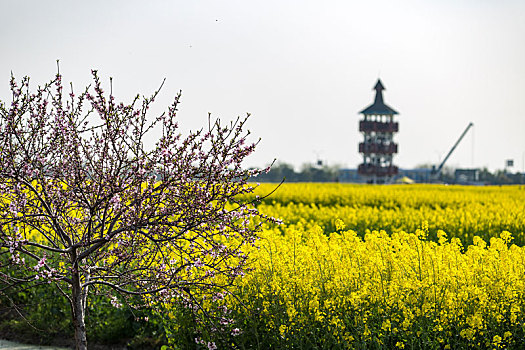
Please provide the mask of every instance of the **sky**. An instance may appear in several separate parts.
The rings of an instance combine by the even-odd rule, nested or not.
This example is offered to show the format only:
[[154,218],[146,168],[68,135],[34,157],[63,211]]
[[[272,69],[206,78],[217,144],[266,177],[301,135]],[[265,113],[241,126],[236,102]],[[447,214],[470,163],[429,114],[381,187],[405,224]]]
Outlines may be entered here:
[[10,101],[9,80],[12,72],[16,77],[29,76],[34,86],[48,82],[57,71],[56,60],[60,59],[60,71],[65,82],[72,82],[77,91],[89,84],[91,69],[97,69],[106,86],[113,77],[113,92],[118,101],[129,102],[137,93],[148,96],[166,79],[153,113],[163,111],[181,89],[182,95],[178,116],[183,133],[206,126],[208,114],[227,122],[251,112],[249,123],[251,141],[261,140],[254,154],[246,160],[246,166],[264,167],[274,159],[297,166],[322,160],[329,165],[355,169],[362,159],[357,148],[363,137],[358,131],[359,112],[373,102],[375,82],[380,78],[385,88],[384,101],[398,111],[399,132],[394,138],[400,149],[393,162],[401,168],[440,163],[470,121],[475,124],[446,163],[450,166],[463,168],[486,167],[491,170],[504,169],[506,159],[514,159],[513,171],[523,171],[525,159],[525,0],[400,0],[342,1],[280,0],[216,0],[172,1],[104,0],[76,1],[4,0],[0,2],[0,101]]

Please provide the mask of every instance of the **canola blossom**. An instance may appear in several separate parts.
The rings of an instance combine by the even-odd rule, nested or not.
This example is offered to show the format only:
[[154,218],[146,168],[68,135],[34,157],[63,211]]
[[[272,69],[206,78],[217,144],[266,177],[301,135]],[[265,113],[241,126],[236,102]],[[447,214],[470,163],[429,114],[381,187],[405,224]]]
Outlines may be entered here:
[[[400,231],[413,232],[427,221],[430,239],[437,240],[437,232],[442,229],[450,237],[460,238],[463,244],[471,244],[475,235],[487,240],[505,231],[512,232],[515,245],[525,245],[525,186],[481,187],[433,185],[416,185],[368,186],[345,184],[286,184],[277,190],[275,194],[265,199],[258,207],[262,213],[283,219],[284,223],[300,223],[309,228],[320,226],[327,235],[336,229],[335,220],[342,219],[349,229],[354,229],[362,238],[366,232],[374,230],[384,230],[389,234]],[[276,187],[272,184],[262,184],[257,190],[258,194],[267,193]]]
[[[227,308],[238,333],[228,341],[241,348],[270,349],[327,349],[414,348],[437,349],[471,348],[488,349],[525,347],[525,249],[522,245],[525,191],[520,187],[466,187],[426,185],[406,186],[380,186],[292,184],[283,186],[257,207],[261,212],[284,220],[282,225],[264,224],[259,243],[248,252],[250,269],[240,281],[234,293],[220,300],[206,300],[207,307]],[[270,190],[273,185],[263,184],[258,190]],[[165,322],[173,332],[175,320]]]
[[524,324],[523,314],[525,298],[525,249],[509,243],[512,237],[507,231],[487,242],[475,236],[475,244],[465,248],[457,238],[449,240],[441,230],[438,243],[426,240],[426,230],[418,230],[414,233],[399,232],[389,235],[384,231],[369,232],[363,240],[352,230],[332,233],[327,237],[320,228],[305,230],[298,227],[288,227],[285,236],[276,230],[265,230],[258,250],[252,252],[254,270],[243,279],[239,289],[243,301],[250,305],[253,313],[269,332],[279,333],[277,347],[284,347],[290,343],[300,347],[343,348],[378,346],[392,349],[397,344],[409,344],[414,347],[430,344],[434,347],[459,344],[486,347],[488,338],[507,335],[504,345],[512,345],[521,338],[514,339],[510,334],[522,336]]
[[[239,195],[236,200],[256,204],[256,208],[247,208],[248,214],[257,209],[261,218],[276,218],[280,224],[255,218],[245,225],[260,226],[259,239],[252,245],[245,245],[240,257],[196,254],[190,267],[178,271],[182,279],[206,286],[205,281],[212,282],[215,288],[208,288],[208,293],[191,293],[192,301],[181,295],[145,298],[149,305],[159,306],[159,311],[150,310],[151,323],[160,326],[170,348],[222,349],[227,348],[252,349],[524,349],[525,343],[525,188],[519,186],[483,187],[428,185],[371,186],[335,184],[284,184],[269,197],[264,196],[276,188],[271,184],[261,184],[252,195]],[[182,252],[209,251],[212,247],[198,236],[184,242],[178,254],[165,245],[161,252],[175,265],[188,259]],[[230,270],[238,265],[240,258],[246,263],[242,271],[235,270],[236,284],[225,290],[221,285],[230,285],[230,275],[220,272],[209,275],[214,258]],[[243,243],[237,236],[225,234],[211,242],[227,251]],[[99,262],[111,267],[117,253],[125,245],[109,244]],[[35,274],[44,274],[53,256],[49,255],[31,264]],[[169,269],[160,260],[151,262],[151,266],[160,271]],[[202,227],[216,235],[226,232],[224,227]],[[110,305],[122,309],[122,299],[113,298]],[[68,267],[58,264],[55,273],[65,273]],[[237,205],[232,201],[223,208],[231,211]],[[138,259],[136,267],[146,261]],[[37,231],[25,234],[37,236]]]

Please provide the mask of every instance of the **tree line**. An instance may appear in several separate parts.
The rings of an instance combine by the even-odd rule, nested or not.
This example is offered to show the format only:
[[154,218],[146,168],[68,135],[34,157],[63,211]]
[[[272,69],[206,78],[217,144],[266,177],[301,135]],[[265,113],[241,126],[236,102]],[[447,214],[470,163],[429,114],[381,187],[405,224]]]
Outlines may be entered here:
[[[287,182],[341,182],[341,168],[337,166],[306,164],[302,165],[299,170],[296,170],[293,165],[285,162],[279,162],[272,166],[269,172],[261,174],[251,179],[252,181],[263,182],[280,182],[284,180]],[[479,172],[478,182],[489,185],[498,185],[525,184],[525,174],[518,172],[513,173],[506,170],[497,170],[492,172],[487,168],[481,168]],[[451,167],[445,167],[443,170],[439,180],[442,182],[451,184],[458,183],[454,173],[455,169]],[[427,166],[420,166],[420,168],[427,168]]]

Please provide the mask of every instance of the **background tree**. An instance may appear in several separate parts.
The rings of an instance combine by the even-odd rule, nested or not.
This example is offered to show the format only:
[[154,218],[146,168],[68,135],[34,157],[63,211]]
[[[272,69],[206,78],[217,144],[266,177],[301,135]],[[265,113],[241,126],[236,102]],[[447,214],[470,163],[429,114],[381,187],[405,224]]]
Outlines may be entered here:
[[293,182],[298,181],[298,173],[294,169],[292,165],[285,163],[279,162],[274,165],[268,173],[261,174],[257,179],[253,178],[256,180],[266,182],[274,182],[278,183],[283,181],[283,179],[286,179],[286,182]]
[[[53,284],[69,300],[77,349],[86,349],[85,310],[89,293],[105,293],[117,307],[126,296],[133,295],[148,301],[151,295],[167,299],[178,298],[195,307],[199,293],[214,294],[228,288],[242,272],[247,258],[242,247],[255,241],[258,226],[251,223],[250,217],[262,217],[250,204],[236,200],[237,195],[252,192],[254,188],[245,181],[261,171],[243,169],[240,164],[255,148],[256,144],[246,144],[245,117],[225,126],[218,121],[210,122],[207,128],[182,137],[178,130],[176,114],[180,93],[166,112],[152,119],[148,117],[148,111],[159,91],[148,98],[137,96],[130,104],[116,103],[112,92],[105,93],[96,71],[92,71],[94,83],[76,97],[73,91],[64,96],[61,74],[57,74],[53,80],[31,93],[28,76],[19,81],[11,78],[12,103],[0,105],[0,293],[7,294],[43,284]],[[155,135],[158,140],[149,147],[144,140]]]
[[257,181],[266,182],[282,182],[284,178],[286,182],[339,182],[339,166],[329,166],[325,165],[319,166],[311,164],[303,164],[300,171],[296,172],[291,164],[280,162],[271,167],[271,170],[267,173],[261,174],[257,179]]

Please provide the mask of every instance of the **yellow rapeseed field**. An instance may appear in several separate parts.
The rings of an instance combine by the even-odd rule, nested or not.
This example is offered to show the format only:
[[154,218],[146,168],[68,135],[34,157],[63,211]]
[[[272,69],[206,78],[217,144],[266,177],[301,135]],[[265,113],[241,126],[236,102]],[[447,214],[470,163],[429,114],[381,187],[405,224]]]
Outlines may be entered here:
[[[459,237],[464,244],[471,244],[474,236],[479,236],[486,240],[498,235],[503,231],[513,232],[514,244],[525,245],[525,186],[491,186],[483,187],[432,185],[413,185],[369,186],[346,184],[283,184],[274,194],[264,199],[258,207],[262,212],[272,216],[282,218],[285,223],[293,224],[302,223],[305,228],[320,226],[327,235],[335,230],[335,220],[342,219],[348,228],[355,230],[362,238],[366,232],[374,230],[384,230],[390,233],[401,231],[414,232],[426,221],[430,239],[437,240],[437,230],[444,230],[449,237]],[[257,188],[257,194],[261,196],[275,189],[276,184],[263,184]]]
[[[181,307],[178,300],[164,304],[158,320],[174,348],[185,337],[191,340],[197,333],[200,346],[207,342],[247,349],[480,349],[525,349],[525,186],[484,187],[429,185],[399,185],[385,186],[338,184],[284,184],[268,197],[277,185],[263,183],[254,193],[261,199],[256,205],[261,213],[283,220],[281,225],[265,222],[256,246],[246,246],[249,263],[247,274],[238,279],[231,294],[223,293],[212,296],[198,296],[210,315],[222,315],[215,327],[231,327],[230,338],[224,340],[224,332],[207,332]],[[202,263],[184,271],[186,279],[207,274],[207,261],[203,259]],[[221,282],[222,275],[218,273],[213,282]],[[224,245],[236,246],[233,238]],[[171,256],[183,262],[185,256]],[[236,262],[225,260],[224,265]],[[206,244],[196,239],[196,244]]]
[[[227,298],[228,307],[233,310],[245,336],[239,338],[239,344],[248,348],[422,348],[426,349],[489,348],[524,348],[525,312],[525,249],[523,245],[525,222],[525,189],[521,187],[462,187],[437,185],[373,186],[333,184],[290,184],[283,186],[259,205],[261,212],[284,220],[282,225],[265,225],[258,246],[251,251],[251,270],[240,282],[236,291],[238,298]],[[272,190],[275,185],[266,184],[259,186],[259,196]]]

